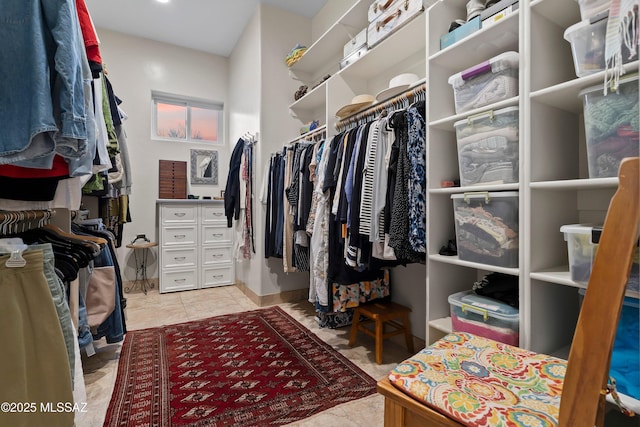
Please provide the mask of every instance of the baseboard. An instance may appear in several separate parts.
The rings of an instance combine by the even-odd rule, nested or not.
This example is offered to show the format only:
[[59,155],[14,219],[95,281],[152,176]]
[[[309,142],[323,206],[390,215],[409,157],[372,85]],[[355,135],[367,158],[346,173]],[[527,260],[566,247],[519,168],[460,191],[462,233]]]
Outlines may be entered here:
[[292,302],[307,300],[308,298],[309,289],[307,288],[289,291],[285,291],[277,294],[263,295],[259,295],[249,288],[244,282],[236,280],[235,286],[253,302],[260,307]]

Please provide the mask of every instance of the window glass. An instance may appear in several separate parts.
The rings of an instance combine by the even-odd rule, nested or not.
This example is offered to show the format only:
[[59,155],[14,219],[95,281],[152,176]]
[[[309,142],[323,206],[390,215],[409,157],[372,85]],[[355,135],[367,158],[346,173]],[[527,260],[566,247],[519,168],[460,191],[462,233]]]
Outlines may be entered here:
[[173,95],[154,93],[152,95],[154,108],[153,115],[153,139],[184,141],[207,143],[222,143],[222,133],[223,105],[218,103],[196,100]]
[[195,107],[191,107],[191,140],[218,141],[218,121],[219,111],[203,108]]
[[156,104],[156,135],[160,137],[180,139],[186,139],[187,106],[183,105],[178,105],[165,103],[158,101]]

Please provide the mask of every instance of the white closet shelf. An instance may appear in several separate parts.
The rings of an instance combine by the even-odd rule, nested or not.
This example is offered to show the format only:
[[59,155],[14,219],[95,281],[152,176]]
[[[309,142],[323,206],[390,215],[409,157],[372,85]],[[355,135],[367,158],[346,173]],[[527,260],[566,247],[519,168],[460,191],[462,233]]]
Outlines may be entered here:
[[309,112],[313,110],[317,109],[325,105],[326,101],[326,80],[308,92],[301,98],[290,105],[289,109],[295,113],[300,112]]
[[[432,66],[436,65],[444,67],[448,69],[454,70],[452,74],[465,69],[472,65],[485,61],[498,54],[507,51],[518,51],[519,11],[509,15],[490,27],[482,29],[444,49],[440,50],[429,57],[429,61]],[[474,44],[464,43],[471,37],[473,37]]]
[[442,318],[436,319],[428,322],[428,325],[433,328],[442,332],[447,333],[447,334],[452,332],[453,330],[451,317],[446,317]]
[[339,75],[347,78],[352,77],[365,79],[369,79],[380,74],[380,70],[389,69],[390,63],[398,63],[414,55],[419,52],[424,52],[426,45],[426,13],[422,13],[409,22],[368,51],[359,59],[338,72]]
[[579,288],[585,286],[581,286],[572,280],[571,281],[569,267],[568,265],[564,265],[547,269],[545,271],[533,272],[530,273],[530,277],[533,279],[542,281],[552,283],[575,287]]
[[[586,88],[604,84],[604,80],[605,72],[603,71],[584,77],[575,79],[536,91],[531,93],[531,99],[541,103],[567,111],[578,114],[583,111],[583,100],[579,95],[580,91]],[[638,68],[638,60],[624,65],[625,73],[634,73]]]
[[561,27],[566,28],[576,23],[575,17],[578,13],[579,7],[577,1],[569,2],[553,0],[533,0],[530,5],[531,9]]
[[364,0],[359,0],[337,21],[307,49],[302,57],[290,67],[291,72],[295,72],[299,71],[312,74],[326,65],[326,58],[331,57],[339,53],[343,46],[354,36],[360,31],[367,26],[367,13],[370,3]]
[[617,177],[613,177],[609,178],[583,179],[549,181],[533,182],[529,185],[532,189],[549,190],[561,191],[568,190],[580,190],[601,189],[605,189],[609,188],[613,189],[617,188],[619,182]]
[[[518,106],[519,96],[516,96],[490,105],[468,111],[463,113],[452,115],[432,121],[428,124],[431,128],[452,131],[454,130],[453,124],[458,121],[466,119],[471,116],[484,112],[487,112],[492,110],[496,110],[512,106]],[[452,92],[451,91],[453,97],[453,90]]]
[[468,261],[460,260],[458,256],[446,256],[437,254],[433,254],[428,256],[430,260],[445,263],[466,267],[482,270],[490,271],[495,272],[502,273],[514,276],[519,276],[519,268],[508,268]]
[[[562,285],[585,289],[587,286],[573,281],[570,276],[569,266],[563,265],[546,269],[543,271],[530,272],[531,279]],[[625,296],[636,298],[640,298],[640,292],[627,290]]]
[[480,191],[484,192],[493,191],[519,191],[519,183],[511,183],[509,184],[502,184],[482,185],[474,186],[456,187],[436,188],[428,190],[430,194],[455,194],[467,192],[476,192]]

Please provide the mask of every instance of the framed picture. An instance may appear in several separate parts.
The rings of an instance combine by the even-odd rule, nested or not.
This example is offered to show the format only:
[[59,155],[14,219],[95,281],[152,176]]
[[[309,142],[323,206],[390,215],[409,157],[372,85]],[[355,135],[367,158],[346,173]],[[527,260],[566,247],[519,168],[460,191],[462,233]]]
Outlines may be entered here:
[[199,184],[218,185],[218,151],[200,150],[191,149],[191,184]]

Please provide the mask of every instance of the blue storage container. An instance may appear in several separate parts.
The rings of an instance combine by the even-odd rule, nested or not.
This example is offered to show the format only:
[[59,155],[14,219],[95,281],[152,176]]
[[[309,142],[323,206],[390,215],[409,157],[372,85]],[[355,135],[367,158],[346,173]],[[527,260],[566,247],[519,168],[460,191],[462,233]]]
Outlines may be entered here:
[[[640,302],[637,298],[625,297],[618,326],[616,333],[610,368],[610,376],[614,378],[619,392],[636,399],[640,399]],[[585,289],[579,290],[581,304],[585,293]]]

